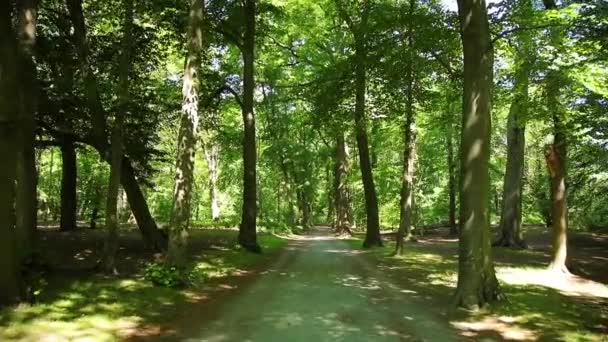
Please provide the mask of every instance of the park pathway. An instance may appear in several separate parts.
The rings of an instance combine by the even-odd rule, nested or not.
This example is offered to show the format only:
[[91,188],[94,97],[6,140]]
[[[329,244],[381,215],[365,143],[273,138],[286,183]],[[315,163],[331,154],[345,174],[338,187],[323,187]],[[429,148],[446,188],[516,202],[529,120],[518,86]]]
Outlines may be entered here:
[[391,282],[372,266],[360,252],[351,248],[348,242],[331,236],[329,229],[318,226],[310,235],[291,241],[279,258],[265,270],[260,272],[248,287],[227,300],[219,307],[209,308],[209,310],[218,310],[212,319],[201,326],[198,333],[187,341],[304,341],[308,342],[331,341],[451,341],[459,339],[449,327],[438,317],[434,316],[424,307],[408,298],[409,290],[400,288]]

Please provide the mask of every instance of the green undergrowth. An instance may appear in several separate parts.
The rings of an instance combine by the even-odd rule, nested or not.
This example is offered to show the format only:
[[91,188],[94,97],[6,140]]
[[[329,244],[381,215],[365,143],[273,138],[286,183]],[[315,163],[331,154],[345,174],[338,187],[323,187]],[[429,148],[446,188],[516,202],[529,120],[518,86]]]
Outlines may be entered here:
[[96,274],[55,274],[48,277],[48,289],[43,293],[35,304],[2,309],[0,313],[0,341],[84,340],[91,341],[113,341],[134,336],[158,333],[158,328],[169,318],[186,311],[200,299],[208,290],[212,291],[219,286],[222,277],[246,270],[271,259],[275,253],[285,245],[286,241],[277,236],[269,234],[259,234],[259,242],[264,250],[264,254],[254,254],[235,249],[233,244],[221,245],[216,243],[214,248],[203,250],[194,256],[194,265],[206,277],[194,286],[177,288],[158,286],[146,280],[143,274],[123,275],[117,278],[103,276]]
[[[435,244],[430,242],[411,243],[406,245],[404,256],[394,256],[394,242],[387,242],[384,247],[362,251],[383,273],[403,289],[407,295],[426,304],[447,320],[462,336],[475,339],[486,338],[501,340],[585,341],[608,341],[608,302],[606,298],[590,295],[576,295],[531,282],[527,284],[525,279],[517,279],[516,284],[509,283],[499,276],[502,291],[507,298],[475,312],[467,312],[453,309],[450,305],[457,281],[457,246],[456,242]],[[515,270],[542,272],[541,268],[532,261],[535,252],[526,250],[495,249],[496,257]],[[353,249],[361,249],[362,240],[353,238],[349,243]],[[497,271],[501,271],[501,266],[496,266]]]

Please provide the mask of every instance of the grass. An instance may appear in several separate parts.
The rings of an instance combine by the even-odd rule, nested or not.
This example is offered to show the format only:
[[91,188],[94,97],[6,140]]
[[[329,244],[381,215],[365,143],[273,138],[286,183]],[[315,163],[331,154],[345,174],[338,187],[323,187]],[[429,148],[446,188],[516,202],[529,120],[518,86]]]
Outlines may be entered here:
[[[383,247],[362,252],[394,282],[403,288],[408,289],[408,295],[426,304],[431,309],[441,313],[462,336],[475,339],[486,338],[504,340],[581,341],[608,341],[608,288],[604,285],[580,279],[580,282],[559,284],[560,280],[544,279],[548,276],[538,262],[539,251],[524,250],[494,249],[498,262],[496,268],[503,293],[507,299],[489,306],[477,312],[467,312],[450,309],[450,304],[457,280],[457,242],[435,241],[430,240],[406,245],[405,256],[393,257],[394,243],[388,243]],[[361,240],[355,239],[350,241],[352,248],[361,249]]]
[[[0,340],[7,341],[71,340],[110,341],[157,334],[163,323],[182,312],[187,312],[199,302],[204,291],[213,292],[221,285],[222,278],[244,272],[268,260],[286,244],[285,240],[270,234],[259,235],[259,244],[264,248],[265,254],[260,255],[243,252],[235,248],[232,237],[218,236],[208,237],[215,242],[212,248],[201,249],[193,258],[196,265],[208,275],[209,281],[194,288],[172,289],[155,286],[145,280],[140,272],[119,278],[107,277],[97,274],[55,274],[47,278],[48,286],[35,305],[22,305],[0,311]],[[197,240],[205,237],[205,234],[197,234]]]

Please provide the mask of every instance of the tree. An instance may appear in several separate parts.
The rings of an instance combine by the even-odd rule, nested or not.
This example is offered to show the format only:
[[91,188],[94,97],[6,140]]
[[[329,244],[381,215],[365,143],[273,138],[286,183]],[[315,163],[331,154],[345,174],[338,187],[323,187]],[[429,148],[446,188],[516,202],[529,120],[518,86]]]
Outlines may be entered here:
[[203,2],[198,0],[189,0],[189,8],[187,42],[187,54],[184,72],[182,93],[183,95],[181,120],[178,141],[178,153],[173,198],[173,202],[167,261],[171,266],[184,267],[186,262],[186,251],[188,239],[188,232],[191,209],[192,190],[194,181],[194,168],[199,119],[199,102],[198,98],[199,86],[197,78],[202,46]]
[[405,241],[413,240],[411,232],[412,217],[413,209],[413,192],[416,155],[416,121],[414,109],[414,86],[415,82],[414,75],[414,34],[413,19],[416,1],[410,0],[409,7],[409,13],[410,21],[407,34],[408,40],[407,47],[409,51],[409,59],[406,72],[407,85],[406,98],[406,115],[404,129],[404,142],[403,165],[400,207],[400,221],[399,228],[396,239],[396,249],[395,254],[399,255],[403,254]]
[[132,29],[134,12],[133,0],[123,0],[124,9],[123,32],[119,70],[119,78],[118,91],[120,100],[119,109],[116,113],[112,129],[110,151],[110,175],[108,185],[106,208],[106,215],[105,219],[107,235],[104,247],[104,256],[103,267],[106,272],[110,272],[117,273],[115,266],[115,258],[118,248],[118,196],[120,185],[120,177],[122,165],[123,151],[123,127],[125,118],[128,114],[128,106],[130,98],[129,87],[129,76],[131,60]]
[[[569,274],[566,264],[567,252],[568,209],[567,200],[567,144],[565,120],[565,114],[559,99],[560,95],[560,90],[563,80],[559,70],[552,69],[547,72],[546,79],[546,104],[553,121],[553,141],[545,147],[545,156],[549,172],[551,188],[551,219],[553,231],[553,241],[552,258],[549,269],[555,272]],[[550,42],[553,47],[558,47],[561,43],[561,33],[556,29],[551,29],[550,34]],[[558,9],[554,0],[543,0],[543,4],[548,11]]]
[[[96,149],[104,160],[108,161],[108,149],[106,129],[106,114],[100,97],[97,79],[90,62],[90,54],[82,5],[82,0],[66,0],[67,6],[73,27],[73,39],[80,68],[83,74],[84,92],[87,107],[91,113],[91,129],[82,140]],[[120,179],[127,196],[130,207],[136,219],[139,228],[145,241],[151,248],[161,251],[166,249],[166,239],[159,230],[151,214],[145,198],[137,181],[134,169],[129,158],[123,156]],[[73,134],[69,139],[74,139]]]
[[77,225],[76,221],[77,207],[77,158],[76,149],[74,141],[71,136],[65,135],[61,144],[62,166],[61,195],[61,205],[60,228],[63,231],[72,231],[76,229]]
[[244,6],[245,26],[244,30],[242,47],[243,69],[243,90],[242,111],[244,127],[243,142],[243,164],[244,168],[243,179],[243,196],[242,215],[238,239],[239,244],[248,251],[259,253],[262,249],[257,242],[256,226],[257,210],[257,191],[256,162],[257,157],[256,144],[256,134],[254,104],[254,92],[255,86],[254,71],[255,49],[256,21],[256,0],[244,0]]
[[335,229],[338,234],[342,234],[346,233],[352,236],[352,232],[351,228],[353,223],[351,203],[351,196],[347,178],[349,170],[348,151],[343,132],[337,133],[335,153],[334,180],[334,203],[336,219],[335,225]]
[[18,301],[20,293],[19,262],[16,246],[14,206],[15,200],[15,182],[17,178],[17,168],[18,148],[21,144],[16,130],[19,112],[18,95],[18,61],[17,44],[12,27],[12,10],[11,2],[3,1],[0,5],[0,158],[4,166],[0,168],[0,301],[0,305],[8,304]]
[[456,194],[457,190],[456,177],[456,160],[454,157],[454,123],[453,116],[454,118],[453,109],[453,101],[450,93],[448,95],[446,100],[447,104],[447,119],[446,117],[447,127],[446,143],[447,151],[448,179],[449,212],[448,217],[449,229],[450,235],[457,236],[459,232],[458,226],[456,220]]
[[20,138],[22,142],[18,157],[17,192],[16,214],[17,220],[17,235],[18,247],[22,260],[31,261],[35,250],[37,222],[37,174],[35,158],[35,116],[37,109],[37,100],[36,91],[37,87],[36,68],[34,59],[37,29],[37,2],[33,0],[19,0],[18,5],[18,32],[20,51],[21,75],[23,81],[21,85],[21,118]]
[[490,114],[493,83],[493,50],[490,34],[485,1],[469,0],[458,0],[458,6],[464,61],[463,113],[462,123],[460,157],[461,174],[460,181],[460,232],[458,281],[454,300],[456,305],[464,307],[478,307],[499,299],[499,286],[494,269],[491,251],[489,219],[489,178],[488,167],[490,152],[490,140],[491,118]]
[[[529,77],[531,66],[531,57],[529,32],[521,31],[518,33],[519,43],[516,47],[515,68],[515,76],[513,90],[514,94],[508,117],[507,130],[507,162],[504,180],[502,207],[500,223],[501,236],[493,245],[525,248],[526,244],[523,238],[521,230],[522,222],[522,194],[524,170],[525,148],[525,122],[529,106],[528,99]],[[520,3],[522,11],[531,11],[531,2],[525,0]]]
[[367,47],[367,34],[369,14],[372,5],[366,0],[356,7],[357,16],[352,16],[348,12],[341,0],[336,2],[341,19],[346,22],[349,29],[353,36],[355,53],[354,57],[355,79],[355,107],[354,112],[356,139],[359,155],[360,169],[364,188],[367,223],[365,240],[362,245],[366,248],[383,245],[380,233],[380,226],[378,204],[369,149],[369,144],[367,131],[366,104],[366,69]]

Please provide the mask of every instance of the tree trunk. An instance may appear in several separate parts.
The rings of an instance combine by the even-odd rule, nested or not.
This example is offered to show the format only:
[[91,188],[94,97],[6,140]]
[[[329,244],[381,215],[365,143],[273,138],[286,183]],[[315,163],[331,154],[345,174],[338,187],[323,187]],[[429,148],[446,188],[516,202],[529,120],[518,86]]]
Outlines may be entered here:
[[254,77],[254,59],[256,19],[256,0],[244,0],[245,28],[242,50],[244,68],[243,71],[243,106],[242,110],[244,126],[243,145],[243,161],[244,167],[242,220],[239,229],[238,241],[241,246],[249,251],[257,253],[261,252],[261,247],[257,244],[256,223],[257,212],[256,177],[256,135],[255,128],[254,95],[255,82]]
[[16,41],[12,28],[11,1],[0,1],[0,159],[3,165],[0,170],[0,306],[17,302],[20,294],[20,279],[18,252],[16,248],[15,231],[15,183],[17,176],[17,168],[18,148],[21,144],[17,131],[19,107],[18,101],[18,69]]
[[545,155],[551,180],[551,189],[552,207],[551,211],[553,234],[552,259],[548,269],[558,272],[569,273],[566,266],[567,252],[567,229],[568,223],[566,177],[564,163],[565,161],[558,146],[565,142],[556,136],[554,143],[546,146]]
[[[560,101],[560,89],[563,85],[564,81],[559,70],[550,69],[547,73],[546,80],[546,94],[547,108],[553,119],[553,143],[545,147],[545,155],[549,172],[551,188],[551,222],[553,230],[553,239],[552,260],[548,268],[554,272],[570,274],[566,265],[567,257],[567,238],[568,218],[567,195],[567,147],[566,128],[564,124],[564,110]],[[550,29],[551,43],[557,49],[562,43],[562,33],[556,28]],[[557,9],[557,5],[554,0],[543,0],[544,5],[547,10]]]
[[349,166],[347,145],[344,137],[344,133],[338,133],[336,140],[336,152],[334,172],[334,194],[335,202],[334,206],[336,211],[336,222],[335,229],[338,234],[347,234],[352,235],[352,227],[351,204],[350,200],[351,196],[348,184],[348,179]]
[[101,195],[99,190],[96,189],[94,193],[91,205],[92,206],[90,220],[90,224],[89,228],[92,229],[96,229],[96,222],[98,217],[99,211],[99,204]]
[[[86,36],[86,29],[82,7],[82,0],[66,0],[67,5],[74,28],[74,40],[81,68],[84,74],[85,92],[88,107],[92,114],[91,133],[93,140],[92,145],[99,153],[102,158],[109,162],[106,129],[106,115],[100,99],[95,75],[91,69],[89,58],[89,51]],[[134,173],[130,160],[123,155],[123,164],[121,168],[121,182],[127,194],[129,205],[135,217],[142,235],[148,246],[158,251],[166,251],[166,239],[158,228],[150,212]]]
[[129,159],[123,156],[121,171],[121,183],[127,195],[128,202],[137,222],[140,231],[145,242],[148,247],[157,251],[165,251],[167,248],[167,239],[158,228],[151,214],[147,203],[135,176],[135,173],[132,167]]
[[491,41],[485,1],[467,0],[459,0],[458,4],[464,60],[464,78],[463,115],[461,141],[460,217],[459,269],[457,287],[454,300],[456,305],[469,308],[479,307],[500,298],[499,287],[496,277],[491,252],[489,217],[489,167],[491,120],[491,96],[493,85],[493,49]]
[[406,118],[404,126],[404,150],[403,159],[402,182],[400,204],[400,223],[396,238],[396,246],[395,255],[402,255],[404,251],[404,242],[414,239],[411,232],[413,205],[413,179],[415,171],[415,155],[416,133],[413,92],[414,83],[413,64],[414,53],[413,50],[413,29],[412,18],[415,4],[415,0],[410,0],[410,6],[409,11],[410,23],[408,29],[408,42],[409,58],[406,78],[408,83],[407,87],[406,112]]
[[133,0],[124,0],[123,4],[125,9],[123,25],[123,35],[121,45],[121,52],[119,70],[119,83],[118,87],[119,103],[119,108],[116,114],[112,130],[110,152],[110,174],[108,187],[105,218],[107,234],[104,247],[102,267],[106,273],[117,273],[115,265],[115,259],[118,248],[118,228],[119,224],[118,215],[118,197],[120,185],[120,179],[123,151],[123,133],[122,128],[128,109],[130,95],[129,90],[129,76],[131,60],[131,48],[133,17]]
[[527,115],[528,99],[529,67],[527,51],[520,51],[516,61],[518,65],[514,87],[514,96],[508,117],[507,132],[507,162],[504,182],[501,219],[500,223],[501,237],[493,245],[508,247],[526,248],[526,244],[523,238],[521,230],[522,222],[522,196],[525,150],[525,122]]
[[198,102],[199,83],[197,78],[200,65],[200,57],[202,46],[203,2],[198,0],[190,0],[189,22],[187,35],[188,47],[184,73],[182,93],[183,97],[181,121],[178,143],[178,151],[172,212],[170,235],[167,261],[169,265],[176,266],[182,269],[186,264],[186,254],[189,235],[189,227],[192,191],[194,180],[195,155],[199,121]]
[[92,113],[91,131],[96,142],[106,144],[107,139],[106,130],[106,121],[105,112],[102,105],[97,85],[97,79],[91,66],[85,21],[82,8],[82,0],[66,0],[67,5],[74,28],[73,38],[80,65],[80,69],[84,75],[84,85],[85,97],[88,106]]
[[448,119],[447,117],[448,125],[448,133],[446,138],[447,144],[448,181],[449,205],[449,234],[452,236],[457,236],[459,231],[456,221],[456,177],[455,170],[456,168],[454,156],[453,131],[453,115],[451,101],[450,97],[448,95]]
[[21,54],[21,78],[22,82],[21,91],[21,120],[20,138],[22,142],[18,157],[17,170],[17,195],[16,206],[17,228],[17,241],[21,260],[30,262],[36,247],[37,213],[38,206],[37,199],[37,174],[35,156],[35,114],[37,110],[36,85],[36,67],[34,63],[34,50],[36,41],[37,5],[35,0],[20,0],[18,4],[19,11],[18,30]]
[[337,220],[336,216],[337,214],[335,204],[336,195],[335,188],[336,188],[335,183],[336,178],[332,178],[333,171],[331,170],[334,168],[331,162],[326,163],[326,177],[327,211],[326,223],[334,229],[336,229]]
[[209,181],[208,179],[210,202],[211,216],[213,221],[219,221],[220,217],[220,208],[218,184],[220,168],[219,163],[220,146],[215,142],[202,143],[205,151],[205,157],[209,172]]
[[61,231],[72,231],[76,229],[77,194],[77,166],[75,146],[74,142],[71,138],[66,136],[63,141],[61,146],[62,158],[62,171],[61,194],[61,208],[60,227]]
[[367,223],[366,234],[363,246],[365,248],[383,245],[380,233],[379,211],[378,208],[377,197],[370,158],[369,146],[367,132],[367,121],[365,116],[366,88],[366,36],[364,30],[367,24],[367,10],[364,10],[363,18],[359,29],[354,32],[355,38],[355,86],[356,90],[355,113],[355,122],[356,138],[359,154],[360,166],[365,197]]

